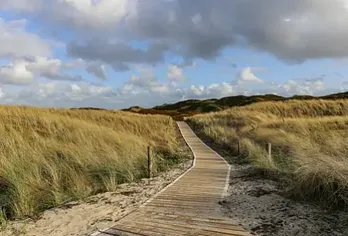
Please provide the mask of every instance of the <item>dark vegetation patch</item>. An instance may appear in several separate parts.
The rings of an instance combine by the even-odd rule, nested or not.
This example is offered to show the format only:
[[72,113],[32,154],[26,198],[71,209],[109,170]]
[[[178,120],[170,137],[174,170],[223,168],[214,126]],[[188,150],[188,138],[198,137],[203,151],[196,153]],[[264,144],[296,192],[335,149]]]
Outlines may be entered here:
[[184,117],[192,116],[197,114],[213,112],[221,111],[233,107],[240,106],[244,106],[259,102],[272,101],[302,100],[316,100],[320,99],[329,100],[348,98],[348,92],[343,92],[345,93],[340,93],[317,97],[306,95],[295,95],[291,97],[284,97],[272,94],[261,95],[247,96],[242,95],[234,96],[224,97],[220,99],[207,99],[205,100],[191,99],[171,104],[165,104],[153,107],[154,108],[146,108],[135,106],[122,110],[143,114],[158,114],[171,116],[175,120],[183,120]]

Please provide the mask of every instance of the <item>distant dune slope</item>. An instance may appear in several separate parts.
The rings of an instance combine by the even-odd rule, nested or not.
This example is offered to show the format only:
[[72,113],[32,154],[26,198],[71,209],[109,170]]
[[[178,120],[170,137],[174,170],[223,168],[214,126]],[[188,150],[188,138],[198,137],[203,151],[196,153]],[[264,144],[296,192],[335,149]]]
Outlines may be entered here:
[[240,95],[236,96],[225,97],[218,99],[209,99],[203,100],[193,99],[182,101],[176,103],[159,105],[152,108],[144,108],[137,106],[132,107],[123,110],[136,113],[147,114],[163,114],[171,116],[176,120],[183,120],[183,117],[187,116],[191,116],[196,114],[220,111],[231,108],[232,107],[249,105],[255,103],[269,101],[276,101],[299,100],[317,100],[319,99],[332,100],[348,98],[348,92],[344,92],[346,93],[341,93],[328,95],[320,97],[316,97],[308,95],[297,95],[290,97],[284,97],[272,94],[261,95],[247,96]]

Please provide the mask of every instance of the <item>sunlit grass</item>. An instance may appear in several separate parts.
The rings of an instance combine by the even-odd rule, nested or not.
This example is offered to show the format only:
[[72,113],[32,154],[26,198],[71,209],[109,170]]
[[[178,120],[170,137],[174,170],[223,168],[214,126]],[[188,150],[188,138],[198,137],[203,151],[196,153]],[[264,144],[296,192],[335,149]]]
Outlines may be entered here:
[[[243,154],[258,168],[268,171],[276,172],[288,180],[289,193],[297,197],[313,199],[330,206],[343,204],[347,205],[348,199],[348,100],[324,101],[325,100],[295,101],[281,102],[264,102],[243,107],[239,107],[220,112],[194,116],[189,120],[195,128],[219,144],[226,146],[235,147],[239,139],[244,150]],[[265,145],[269,141],[273,146],[271,158],[267,154]]]
[[[0,203],[3,210],[2,216],[19,218],[33,215],[43,210],[74,199],[79,199],[98,192],[115,190],[118,184],[146,177],[147,169],[147,161],[146,150],[149,145],[154,147],[154,170],[165,170],[168,166],[179,162],[181,157],[188,154],[181,152],[182,146],[179,141],[175,122],[169,117],[157,115],[139,115],[127,112],[115,111],[73,110],[57,109],[46,109],[26,107],[2,106],[0,112]],[[180,157],[177,153],[182,153]]]

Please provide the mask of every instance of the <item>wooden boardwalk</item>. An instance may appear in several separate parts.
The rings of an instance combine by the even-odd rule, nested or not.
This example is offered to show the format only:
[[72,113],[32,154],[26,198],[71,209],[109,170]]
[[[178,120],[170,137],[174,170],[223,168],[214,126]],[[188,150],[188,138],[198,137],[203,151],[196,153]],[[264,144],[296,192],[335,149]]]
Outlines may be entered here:
[[117,235],[128,236],[171,236],[169,235],[203,236],[252,235],[239,226],[231,224],[228,218],[224,217],[220,209],[219,202],[227,190],[228,184],[230,167],[225,160],[201,141],[193,132],[185,122],[178,122],[178,125],[185,140],[192,150],[195,157],[194,163],[191,168],[175,181],[153,197],[138,209],[118,221],[113,227],[94,234],[92,235],[103,236]]

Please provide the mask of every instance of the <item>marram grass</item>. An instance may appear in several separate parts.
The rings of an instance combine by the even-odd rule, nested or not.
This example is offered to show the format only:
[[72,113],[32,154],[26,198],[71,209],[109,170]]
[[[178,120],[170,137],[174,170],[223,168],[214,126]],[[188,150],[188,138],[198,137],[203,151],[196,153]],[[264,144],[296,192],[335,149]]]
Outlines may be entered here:
[[[333,101],[323,100],[312,100],[308,101],[292,100],[294,101],[268,102],[258,103],[243,107],[237,107],[220,112],[193,116],[189,120],[196,129],[217,143],[226,147],[236,147],[236,142],[240,141],[245,156],[257,167],[266,171],[275,172],[289,181],[289,193],[298,197],[316,200],[330,206],[348,206],[348,100],[337,100]],[[272,143],[273,148],[271,158],[266,154],[265,143]]]
[[146,177],[147,159],[146,151],[148,145],[153,146],[154,170],[163,170],[168,166],[181,160],[178,154],[187,155],[187,153],[182,152],[175,122],[170,117],[155,115],[139,115],[131,113],[118,111],[73,110],[11,106],[1,106],[0,111],[0,202],[3,218],[9,217],[18,218],[35,215],[42,210],[56,206],[70,200],[82,198],[95,193],[105,191],[111,191],[117,188],[117,184]]

